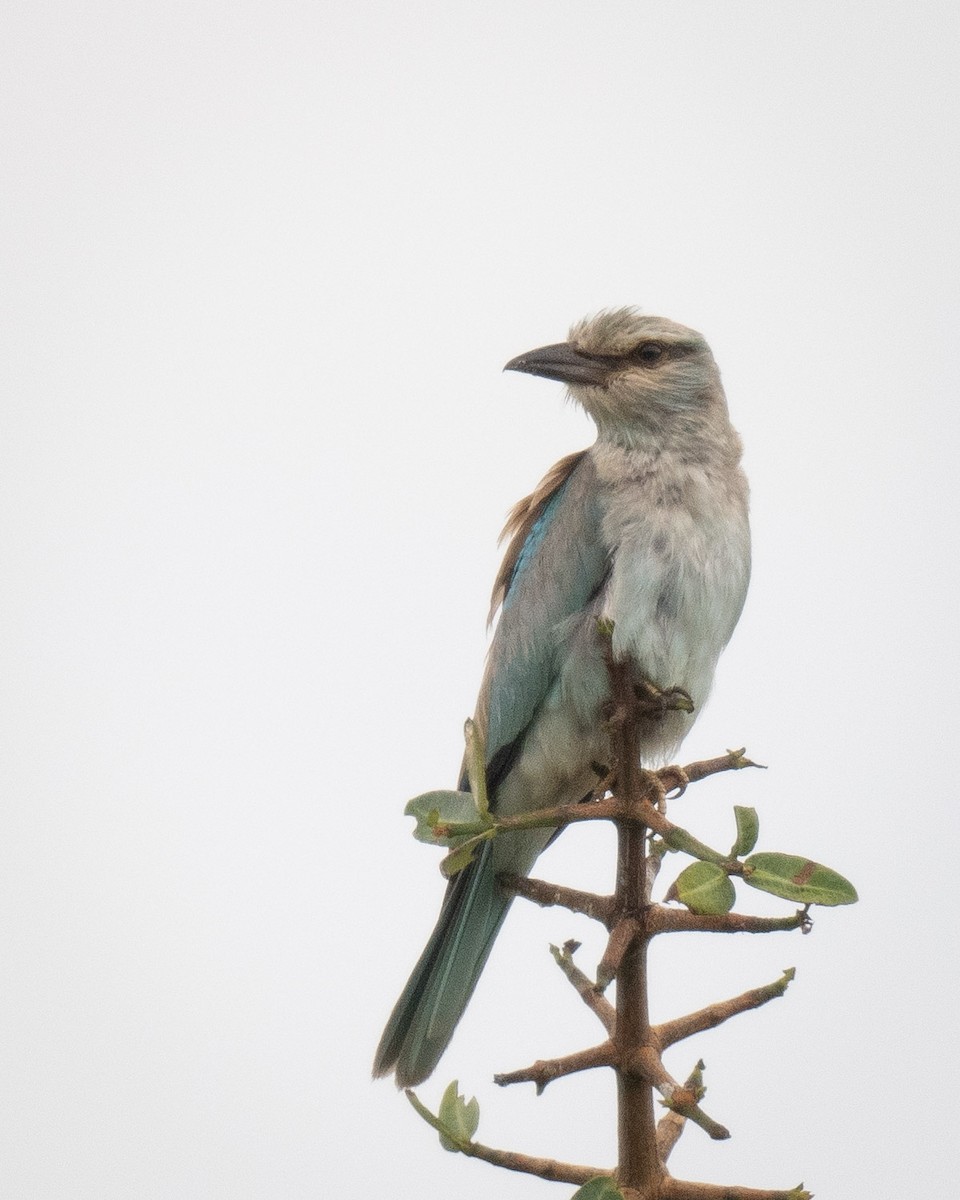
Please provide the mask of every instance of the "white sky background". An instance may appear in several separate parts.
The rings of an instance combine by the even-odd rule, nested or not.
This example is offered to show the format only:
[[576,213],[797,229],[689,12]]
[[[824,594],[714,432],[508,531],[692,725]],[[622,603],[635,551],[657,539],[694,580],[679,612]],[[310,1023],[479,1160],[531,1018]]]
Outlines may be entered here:
[[[401,806],[413,793],[453,783],[483,662],[485,613],[504,513],[560,455],[589,443],[592,428],[551,382],[500,373],[502,364],[598,308],[632,302],[703,330],[720,362],[753,487],[755,582],[708,708],[683,750],[689,760],[743,744],[771,769],[702,783],[671,810],[709,840],[729,845],[734,802],[760,807],[762,847],[815,855],[851,877],[863,897],[855,909],[817,910],[814,936],[676,939],[653,954],[655,1016],[667,1017],[799,969],[786,999],[676,1049],[667,1062],[678,1077],[706,1058],[709,1112],[734,1132],[726,1144],[689,1129],[670,1163],[677,1175],[765,1187],[805,1183],[822,1197],[934,1195],[955,1175],[956,866],[958,318],[957,11],[955,3],[426,3],[52,3],[6,7],[3,58],[2,653],[0,1193],[9,1200],[297,1200],[339,1195],[562,1197],[574,1191],[445,1154],[390,1084],[367,1078],[381,1026],[435,918],[442,891],[433,853],[413,842]],[[554,968],[545,946],[576,934],[589,969],[603,942],[586,920],[517,904],[448,1057],[420,1095],[433,1105],[451,1077],[482,1101],[482,1141],[602,1165],[614,1162],[613,1079],[605,1074],[500,1092],[490,1075],[598,1041],[600,1030]],[[612,879],[612,837],[595,829],[570,832],[540,863],[543,876],[605,890]]]

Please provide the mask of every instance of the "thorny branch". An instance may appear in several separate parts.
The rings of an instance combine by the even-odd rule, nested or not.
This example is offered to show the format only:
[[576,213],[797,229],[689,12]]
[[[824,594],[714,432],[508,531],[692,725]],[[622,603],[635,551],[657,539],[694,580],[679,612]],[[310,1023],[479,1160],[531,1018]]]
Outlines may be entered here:
[[[666,818],[666,798],[682,795],[689,785],[717,773],[757,766],[739,749],[709,760],[647,772],[639,767],[638,722],[656,710],[689,705],[688,696],[635,687],[631,667],[607,658],[612,700],[607,713],[614,763],[592,799],[584,804],[543,810],[498,820],[498,833],[541,827],[559,828],[586,820],[612,820],[618,830],[618,862],[615,894],[604,896],[525,877],[503,876],[498,881],[505,890],[543,906],[562,906],[603,923],[610,933],[594,982],[573,962],[577,942],[549,948],[566,979],[603,1025],[608,1039],[594,1047],[494,1076],[500,1086],[533,1081],[539,1094],[553,1080],[596,1067],[613,1067],[618,1083],[619,1162],[615,1172],[497,1149],[469,1141],[456,1143],[461,1152],[502,1167],[554,1181],[581,1184],[599,1176],[614,1177],[626,1200],[811,1200],[803,1189],[762,1189],[681,1181],[670,1176],[665,1164],[688,1120],[716,1139],[730,1134],[699,1107],[704,1090],[701,1061],[681,1085],[665,1070],[661,1055],[671,1045],[781,996],[793,977],[792,968],[771,983],[655,1026],[649,1023],[646,992],[646,949],[651,939],[661,933],[809,931],[811,924],[806,907],[787,917],[761,917],[731,913],[707,915],[651,903],[651,890],[665,848],[681,849],[734,875],[744,870],[738,859],[716,853]],[[668,1112],[654,1123],[652,1089],[658,1091]],[[604,998],[604,988],[616,979],[616,1005]],[[659,853],[648,853],[648,841],[653,834],[662,844]]]
[[[659,933],[710,929],[719,932],[769,932],[803,928],[808,920],[805,910],[785,918],[748,917],[737,914],[703,916],[650,903],[650,890],[661,859],[647,855],[648,830],[669,846],[678,840],[735,875],[741,864],[715,854],[665,817],[665,798],[710,775],[753,765],[741,749],[716,758],[653,772],[640,770],[636,728],[646,699],[638,699],[627,664],[608,663],[612,687],[610,724],[615,765],[591,803],[555,810],[546,810],[512,819],[520,827],[569,824],[581,820],[611,819],[618,827],[619,853],[616,890],[612,896],[601,896],[534,879],[503,877],[500,886],[543,906],[559,905],[601,921],[611,932],[593,984],[574,963],[575,942],[551,951],[567,979],[603,1024],[609,1040],[586,1050],[494,1076],[499,1085],[533,1081],[539,1094],[552,1080],[595,1067],[613,1067],[618,1077],[620,1142],[619,1165],[615,1175],[626,1196],[652,1200],[697,1200],[700,1186],[671,1179],[664,1162],[688,1120],[695,1122],[713,1138],[727,1138],[730,1132],[702,1111],[702,1063],[682,1085],[663,1068],[662,1049],[783,994],[792,972],[773,983],[654,1027],[647,1016],[645,953],[650,939]],[[759,1192],[729,1187],[710,1193],[731,1200],[755,1200],[792,1195],[787,1192]],[[653,1120],[651,1088],[657,1089],[669,1111],[656,1125]],[[603,989],[617,979],[617,1008],[603,998]]]

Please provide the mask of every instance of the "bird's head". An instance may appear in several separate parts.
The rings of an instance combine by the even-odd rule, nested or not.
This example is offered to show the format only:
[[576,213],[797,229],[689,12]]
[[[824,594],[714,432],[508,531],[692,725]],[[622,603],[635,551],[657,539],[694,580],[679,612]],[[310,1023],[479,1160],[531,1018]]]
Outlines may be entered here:
[[692,430],[717,418],[726,421],[726,404],[717,367],[707,343],[699,333],[662,317],[643,314],[632,308],[604,311],[574,324],[566,342],[545,346],[513,358],[504,368],[565,382],[572,396],[596,422],[600,436],[631,445],[651,434],[662,436],[672,431]]

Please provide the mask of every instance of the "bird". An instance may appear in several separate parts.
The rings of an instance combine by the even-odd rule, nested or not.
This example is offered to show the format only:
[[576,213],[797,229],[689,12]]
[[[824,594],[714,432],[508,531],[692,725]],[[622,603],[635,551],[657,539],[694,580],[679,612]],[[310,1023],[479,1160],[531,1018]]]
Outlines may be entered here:
[[[499,817],[582,801],[597,787],[597,765],[608,761],[608,736],[602,714],[610,692],[601,622],[612,631],[612,658],[631,661],[639,681],[688,693],[694,711],[670,711],[641,725],[638,742],[644,767],[669,762],[707,699],[717,662],[742,612],[750,574],[748,486],[741,464],[742,441],[731,424],[718,368],[704,336],[682,324],[629,307],[605,310],[575,323],[565,340],[512,358],[503,369],[561,382],[597,427],[593,445],[562,458],[509,514],[501,539],[510,539],[493,588],[490,620],[497,616],[475,712],[474,724],[484,744],[490,810]],[[449,880],[438,921],[386,1024],[374,1061],[374,1077],[394,1074],[397,1087],[410,1088],[431,1076],[469,1002],[513,898],[497,885],[500,874],[527,875],[555,830],[513,831],[485,843],[477,858]]]

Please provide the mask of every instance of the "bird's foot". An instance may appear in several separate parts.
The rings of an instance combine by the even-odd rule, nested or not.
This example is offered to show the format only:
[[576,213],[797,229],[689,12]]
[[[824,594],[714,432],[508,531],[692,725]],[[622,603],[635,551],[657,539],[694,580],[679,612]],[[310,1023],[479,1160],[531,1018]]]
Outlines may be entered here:
[[655,772],[663,790],[664,800],[668,795],[671,799],[676,799],[683,795],[690,782],[687,772],[678,765],[669,765]]
[[639,713],[648,719],[662,720],[669,711],[677,711],[689,713],[694,712],[694,704],[689,694],[683,689],[678,687],[662,689],[648,680],[642,680],[634,688]]

